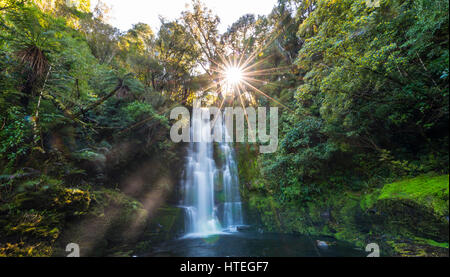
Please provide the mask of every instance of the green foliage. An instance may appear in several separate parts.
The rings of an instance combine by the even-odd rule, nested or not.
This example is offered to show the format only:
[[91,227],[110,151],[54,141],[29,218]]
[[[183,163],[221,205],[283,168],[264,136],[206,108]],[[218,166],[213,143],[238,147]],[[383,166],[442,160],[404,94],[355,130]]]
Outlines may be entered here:
[[124,113],[129,116],[129,120],[132,122],[134,121],[138,121],[148,117],[154,114],[154,112],[153,108],[150,104],[137,101],[130,103],[123,108]]
[[[295,114],[282,116],[282,126],[279,152],[261,157],[261,170],[268,192],[283,204],[296,206],[303,202],[312,201],[326,190],[352,189],[357,191],[403,176],[414,176],[432,171],[448,172],[448,132],[446,127],[448,123],[448,85],[445,79],[448,65],[448,15],[445,11],[449,4],[444,1],[429,2],[425,1],[383,1],[380,8],[368,8],[364,1],[331,1],[326,0],[297,6],[298,35],[303,42],[298,53],[296,63],[303,78],[297,85]],[[280,84],[282,88],[290,88],[293,84]]]
[[[11,107],[5,117],[0,117],[0,120],[4,122],[4,126],[0,133],[0,160],[4,161],[5,159],[9,162],[6,166],[10,167],[14,165],[18,160],[25,157],[30,151],[32,146],[31,129],[31,124],[30,120],[33,120],[31,117],[24,114],[19,107]],[[31,119],[27,121],[27,118]]]
[[267,230],[272,232],[280,230],[282,226],[279,220],[278,209],[278,203],[271,197],[258,194],[250,195],[249,202],[250,208],[259,211],[259,216],[263,225]]
[[[435,143],[448,135],[440,130],[447,123],[448,105],[447,83],[440,78],[447,68],[448,52],[444,46],[448,37],[448,14],[442,13],[442,9],[449,5],[437,0],[434,5],[428,5],[428,12],[434,14],[428,18],[434,23],[428,22],[426,28],[421,20],[424,2],[420,1],[411,6],[407,1],[388,1],[378,9],[370,9],[365,6],[364,1],[318,1],[317,8],[300,27],[298,35],[306,37],[306,41],[299,53],[297,64],[308,71],[305,76],[305,83],[299,87],[297,96],[303,108],[319,114],[324,120],[324,130],[333,140],[346,143],[353,147],[365,147],[380,152],[387,148],[395,156],[410,159],[406,154],[417,150],[417,145],[421,145],[424,153],[433,152],[430,148],[429,136],[433,136]],[[426,35],[416,30],[422,28],[428,30]],[[431,43],[430,36],[443,43]],[[414,130],[411,134],[406,130]]]

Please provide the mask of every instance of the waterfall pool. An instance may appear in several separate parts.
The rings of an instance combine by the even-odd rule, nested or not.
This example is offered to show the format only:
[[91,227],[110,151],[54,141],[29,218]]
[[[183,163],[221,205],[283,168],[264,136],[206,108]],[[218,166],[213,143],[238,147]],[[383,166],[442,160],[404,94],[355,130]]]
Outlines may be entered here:
[[[235,232],[212,235],[207,237],[185,237],[168,241],[154,246],[152,250],[142,256],[153,257],[363,257],[368,255],[363,249],[358,249],[347,243],[339,241],[322,238],[314,238],[306,236],[268,233],[248,232]],[[329,247],[318,247],[316,241],[321,239],[326,240]]]

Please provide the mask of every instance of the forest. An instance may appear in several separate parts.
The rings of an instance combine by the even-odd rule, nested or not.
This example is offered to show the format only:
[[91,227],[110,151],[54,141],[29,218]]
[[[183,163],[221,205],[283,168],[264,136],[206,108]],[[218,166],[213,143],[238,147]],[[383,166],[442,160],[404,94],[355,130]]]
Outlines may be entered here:
[[[261,247],[239,252],[215,252],[210,255],[295,256],[327,256],[366,255],[366,245],[376,242],[383,256],[448,256],[449,220],[449,1],[442,0],[279,0],[269,15],[244,14],[224,32],[219,31],[220,18],[200,0],[192,0],[175,21],[161,17],[160,29],[138,22],[125,32],[108,23],[109,7],[101,1],[94,7],[89,0],[0,0],[0,257],[47,257],[68,255],[67,244],[77,243],[81,256],[129,256],[205,255],[184,241],[183,247],[192,247],[186,253],[160,247],[183,235],[189,209],[180,206],[180,199],[187,197],[182,185],[189,168],[186,157],[195,157],[187,143],[175,143],[170,139],[171,110],[179,105],[192,109],[195,98],[214,106],[278,107],[278,149],[273,153],[261,153],[257,143],[210,144],[217,167],[227,168],[231,182],[221,172],[210,188],[216,205],[226,203],[228,182],[234,184],[243,212],[235,229],[243,236],[261,237]],[[202,239],[210,244],[229,241],[235,251],[240,242],[218,235]],[[230,65],[244,71],[233,75],[236,92],[224,92],[230,81]],[[287,252],[274,251],[280,244],[284,244]],[[310,245],[311,252],[299,252],[304,245]]]

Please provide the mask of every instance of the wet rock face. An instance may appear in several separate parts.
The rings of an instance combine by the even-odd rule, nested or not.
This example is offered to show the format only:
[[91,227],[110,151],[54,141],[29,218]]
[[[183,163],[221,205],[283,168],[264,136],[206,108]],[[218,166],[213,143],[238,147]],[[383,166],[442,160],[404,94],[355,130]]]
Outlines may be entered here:
[[163,206],[157,210],[156,214],[151,217],[141,240],[144,241],[158,242],[171,239],[179,236],[184,233],[184,212],[182,208],[175,207],[169,206]]

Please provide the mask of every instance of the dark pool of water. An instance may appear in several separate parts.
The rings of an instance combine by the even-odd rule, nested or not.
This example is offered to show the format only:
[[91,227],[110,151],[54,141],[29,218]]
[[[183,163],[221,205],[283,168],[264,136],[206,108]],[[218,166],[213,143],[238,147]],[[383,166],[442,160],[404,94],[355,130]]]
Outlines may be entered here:
[[231,234],[215,235],[205,238],[183,238],[165,242],[154,247],[152,251],[144,256],[175,257],[359,257],[368,255],[361,249],[357,249],[353,246],[343,242],[326,239],[321,239],[328,242],[329,246],[324,248],[316,246],[316,240],[321,238],[313,238],[305,236],[300,236],[280,234],[265,234],[245,232],[239,232]]

